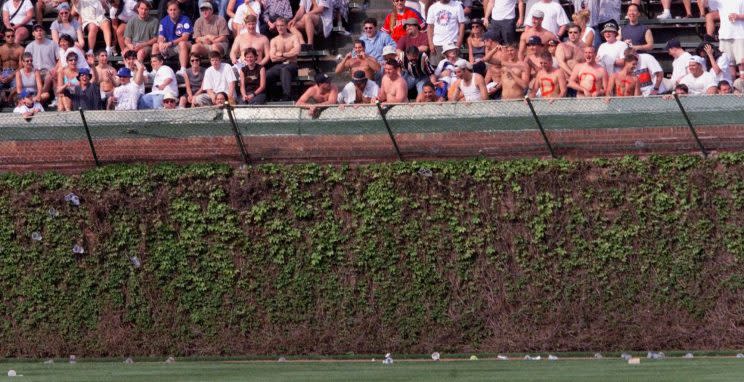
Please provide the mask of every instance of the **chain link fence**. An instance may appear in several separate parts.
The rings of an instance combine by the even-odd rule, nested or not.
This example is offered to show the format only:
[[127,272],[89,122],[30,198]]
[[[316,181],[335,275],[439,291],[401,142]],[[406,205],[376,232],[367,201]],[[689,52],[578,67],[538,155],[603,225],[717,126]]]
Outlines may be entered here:
[[327,106],[312,113],[310,109],[291,106],[236,106],[167,110],[56,112],[40,113],[27,121],[17,114],[0,114],[0,141],[33,142],[74,142],[90,148],[90,152],[78,154],[90,158],[95,155],[100,162],[147,161],[242,159],[247,163],[254,160],[315,159],[353,160],[360,158],[396,158],[400,159],[487,156],[546,156],[644,153],[678,151],[738,149],[744,147],[744,98],[736,96],[666,97],[643,97],[544,100],[543,99],[465,103],[442,103],[381,105]]

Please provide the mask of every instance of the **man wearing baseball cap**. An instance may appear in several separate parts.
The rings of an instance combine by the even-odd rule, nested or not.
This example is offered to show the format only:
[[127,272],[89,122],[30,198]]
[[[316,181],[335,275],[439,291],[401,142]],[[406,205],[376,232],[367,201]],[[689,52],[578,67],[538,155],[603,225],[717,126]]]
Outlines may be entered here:
[[144,65],[140,62],[136,60],[136,73],[133,81],[131,71],[128,67],[123,67],[118,70],[117,75],[121,84],[114,89],[113,96],[109,98],[107,103],[108,109],[121,110],[136,110],[139,99],[142,95],[142,91],[140,89],[140,85],[142,81],[144,69]]
[[318,105],[329,105],[336,104],[338,99],[338,90],[336,86],[331,83],[330,77],[323,73],[319,73],[314,76],[315,84],[306,90],[296,103],[297,106],[302,106],[308,109],[308,113],[314,118],[318,118],[324,108]]
[[540,10],[531,11],[531,21],[532,27],[527,29],[521,34],[520,38],[518,56],[520,60],[525,59],[527,44],[533,36],[537,36],[540,40],[541,44],[545,44],[549,41],[559,37],[553,32],[543,27],[544,12]]
[[368,80],[364,71],[359,70],[352,73],[352,80],[344,86],[337,99],[339,104],[366,104],[370,103],[378,97],[379,87],[374,81]]
[[604,26],[601,32],[606,41],[602,43],[597,51],[597,62],[604,67],[608,75],[610,75],[619,71],[624,67],[625,63],[624,59],[625,55],[625,50],[629,47],[626,43],[617,39],[618,35],[618,27],[615,23],[607,22]]
[[457,78],[453,85],[455,92],[453,98],[454,101],[458,101],[473,102],[488,100],[488,94],[484,80],[484,79],[479,73],[473,73],[473,65],[466,61],[460,61],[455,67],[455,74]]
[[101,90],[97,80],[97,72],[88,68],[80,68],[78,71],[78,75],[79,85],[70,90],[69,88],[65,90],[65,95],[71,99],[72,101],[73,110],[81,109],[86,110],[102,110],[104,103],[101,99]]
[[717,90],[717,83],[715,77],[712,73],[705,70],[705,60],[699,56],[695,55],[690,57],[688,64],[688,74],[684,76],[680,79],[679,84],[685,84],[688,88],[688,94],[693,96],[697,95],[716,94]]
[[559,2],[555,2],[551,0],[541,0],[530,8],[528,17],[525,21],[525,26],[530,27],[535,27],[534,22],[536,18],[540,18],[542,27],[558,36],[562,36],[565,32],[569,20],[562,6]]

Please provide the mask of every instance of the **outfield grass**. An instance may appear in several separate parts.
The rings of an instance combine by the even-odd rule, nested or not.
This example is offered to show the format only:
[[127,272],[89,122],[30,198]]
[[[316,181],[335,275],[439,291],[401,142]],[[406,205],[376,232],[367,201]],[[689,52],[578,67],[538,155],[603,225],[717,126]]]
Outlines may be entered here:
[[[80,362],[74,365],[63,363],[44,365],[40,362],[0,362],[3,374],[0,380],[24,382],[41,381],[74,381],[78,382],[131,381],[370,381],[598,381],[741,381],[744,375],[744,360],[728,358],[698,358],[692,359],[642,360],[641,365],[629,365],[618,359],[539,361],[495,361],[491,360],[442,362],[398,361],[393,365],[383,365],[379,362],[219,362],[180,361],[174,364],[143,362],[128,365],[117,362]],[[9,378],[4,375],[8,369],[14,369],[24,377]]]

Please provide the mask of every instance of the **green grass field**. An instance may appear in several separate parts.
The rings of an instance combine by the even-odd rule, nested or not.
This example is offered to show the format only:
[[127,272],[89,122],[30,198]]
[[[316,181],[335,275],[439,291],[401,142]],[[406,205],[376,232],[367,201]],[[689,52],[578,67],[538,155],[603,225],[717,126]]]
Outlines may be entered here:
[[[74,381],[78,382],[129,381],[365,381],[673,381],[741,381],[744,377],[744,360],[729,358],[698,358],[689,360],[676,358],[663,360],[642,360],[641,365],[629,365],[620,359],[537,361],[497,361],[493,360],[437,362],[427,361],[398,361],[393,365],[383,365],[379,362],[297,361],[280,363],[276,362],[182,361],[172,364],[149,362],[140,362],[129,365],[118,362],[80,362],[74,365],[59,362],[52,365],[45,365],[40,362],[19,362],[7,361],[0,363],[3,375],[0,380],[24,382],[41,381]],[[9,378],[5,375],[9,369],[14,369],[24,377]]]

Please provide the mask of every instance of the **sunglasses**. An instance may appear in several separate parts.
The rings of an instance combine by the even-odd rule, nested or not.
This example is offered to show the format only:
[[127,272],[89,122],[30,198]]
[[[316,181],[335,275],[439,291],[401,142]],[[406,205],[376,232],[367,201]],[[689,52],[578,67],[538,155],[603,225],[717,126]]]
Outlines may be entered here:
[[162,101],[164,102],[162,103],[175,103],[176,101],[172,99],[167,99]]
[[198,59],[191,59],[190,62],[200,62],[200,60]]
[[72,61],[76,62],[79,60],[76,58],[71,58],[67,59],[68,62],[72,62]]
[[373,27],[365,27],[362,29],[367,30],[372,30],[375,28]]

